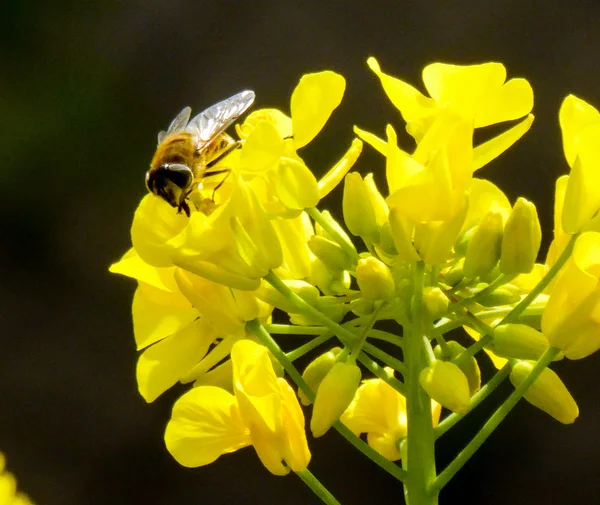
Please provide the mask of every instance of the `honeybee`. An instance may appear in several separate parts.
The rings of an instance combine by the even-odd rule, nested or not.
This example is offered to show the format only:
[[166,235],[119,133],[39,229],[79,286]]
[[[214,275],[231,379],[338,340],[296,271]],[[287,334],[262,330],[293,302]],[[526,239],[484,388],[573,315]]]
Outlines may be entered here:
[[146,185],[149,191],[164,200],[180,212],[184,211],[189,218],[190,209],[186,200],[192,191],[196,189],[206,175],[229,172],[228,169],[211,170],[211,165],[240,144],[224,131],[251,106],[255,98],[254,91],[245,90],[212,106],[190,119],[191,107],[185,107],[175,118],[166,131],[161,131],[158,135],[158,146],[150,164],[150,168],[146,174]]

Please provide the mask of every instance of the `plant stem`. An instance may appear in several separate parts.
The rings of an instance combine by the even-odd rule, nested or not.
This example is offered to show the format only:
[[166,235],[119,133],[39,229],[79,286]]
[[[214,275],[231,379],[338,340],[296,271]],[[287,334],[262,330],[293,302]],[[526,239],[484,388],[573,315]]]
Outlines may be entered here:
[[434,483],[433,488],[438,492],[442,489],[480,447],[504,419],[521,398],[527,390],[556,356],[561,351],[557,348],[549,347],[540,358],[527,377],[512,393],[506,400],[494,413],[475,436],[437,478]]
[[300,297],[294,293],[271,271],[263,278],[270,284],[303,314],[310,316],[317,320],[336,335],[344,345],[352,345],[357,339],[356,335],[333,321],[323,313],[313,307]]
[[419,376],[425,365],[425,357],[423,343],[424,329],[423,306],[424,262],[418,262],[414,268],[414,290],[412,306],[412,325],[404,340],[405,346],[405,358],[407,370],[405,381],[408,431],[407,438],[407,458],[408,478],[405,484],[405,494],[407,501],[411,505],[438,505],[438,492],[432,488],[436,475],[434,445],[435,441],[434,433],[432,424],[431,401],[429,397],[420,385]]
[[295,473],[300,477],[300,478],[313,492],[317,496],[327,505],[341,505],[340,503],[318,479],[307,469]]

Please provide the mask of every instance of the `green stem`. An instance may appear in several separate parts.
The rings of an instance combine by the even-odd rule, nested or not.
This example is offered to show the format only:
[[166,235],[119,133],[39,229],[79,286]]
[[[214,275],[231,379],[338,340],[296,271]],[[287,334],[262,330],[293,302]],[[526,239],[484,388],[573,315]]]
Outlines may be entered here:
[[406,365],[400,360],[392,356],[373,345],[367,342],[363,347],[363,350],[367,353],[380,360],[386,365],[391,367],[395,370],[403,375],[406,373]]
[[436,476],[434,445],[435,440],[432,422],[431,401],[429,397],[420,385],[419,376],[426,363],[423,339],[425,333],[423,312],[424,262],[418,262],[414,269],[414,290],[412,306],[412,326],[405,336],[405,358],[407,369],[405,380],[408,431],[407,440],[407,457],[408,479],[405,485],[405,494],[408,502],[412,505],[436,505],[438,501],[438,492],[431,489]]
[[344,345],[352,345],[357,339],[356,335],[333,321],[323,313],[313,307],[300,297],[294,293],[271,271],[263,278],[270,284],[292,304],[305,315],[310,316],[317,320],[336,335]]
[[[301,375],[271,336],[265,329],[259,320],[255,319],[246,324],[247,331],[257,337],[265,347],[267,347],[284,368],[297,387],[302,390],[307,397],[314,403],[315,394],[304,380]],[[398,480],[402,482],[406,479],[406,472],[392,462],[386,459],[356,435],[343,424],[338,421],[333,426],[341,435],[357,449],[383,469]]]
[[306,354],[320,345],[333,337],[333,335],[329,332],[327,332],[322,335],[315,338],[303,345],[287,353],[286,355],[289,360],[293,362]]
[[551,347],[544,352],[525,380],[519,385],[499,408],[494,413],[475,436],[437,478],[434,483],[433,489],[439,492],[463,466],[493,432],[518,402],[527,390],[556,356],[561,350]]
[[[471,399],[471,402],[469,410],[467,414],[480,404],[486,398],[508,377],[512,366],[508,363],[495,374],[490,381],[485,384]],[[456,413],[452,413],[443,420],[435,429],[436,438],[439,438],[461,420],[466,417]]]
[[365,353],[361,353],[358,358],[358,361],[362,364],[378,378],[385,382],[399,393],[404,396],[405,394],[405,389],[404,385],[399,380],[392,376],[389,376],[387,372],[375,362],[368,357]]
[[476,302],[483,298],[489,294],[493,293],[497,288],[507,283],[508,283],[516,277],[515,275],[502,274],[498,277],[490,284],[486,287],[472,296],[461,300],[451,305],[448,310],[453,311],[459,308]]
[[522,301],[506,316],[504,318],[499,324],[505,324],[515,322],[521,314],[553,280],[570,257],[579,234],[576,234],[571,236],[570,240],[555,263],[542,279]]
[[317,223],[335,240],[354,263],[358,262],[358,254],[354,246],[350,240],[336,229],[320,212],[317,208],[308,208],[304,211]]
[[355,359],[355,355],[360,353],[361,349],[366,341],[368,334],[371,330],[377,320],[377,317],[380,312],[385,306],[385,302],[380,302],[377,307],[372,314],[368,322],[364,325],[362,329],[359,337],[352,347],[350,358]]
[[308,336],[315,335],[321,335],[328,331],[325,327],[319,326],[304,326],[284,324],[266,324],[265,327],[271,334],[294,335]]
[[321,499],[324,504],[329,505],[341,505],[340,503],[319,480],[307,469],[295,473],[300,477],[300,478],[313,492],[317,496]]

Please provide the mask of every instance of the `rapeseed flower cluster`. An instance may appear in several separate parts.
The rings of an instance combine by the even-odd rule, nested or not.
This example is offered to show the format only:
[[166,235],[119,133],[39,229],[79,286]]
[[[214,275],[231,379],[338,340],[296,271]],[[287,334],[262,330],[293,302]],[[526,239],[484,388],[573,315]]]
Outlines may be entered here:
[[[482,169],[518,141],[533,126],[533,90],[525,78],[509,78],[501,63],[471,65],[431,64],[422,71],[427,96],[410,84],[384,72],[374,57],[367,61],[416,145],[401,148],[395,127],[382,125],[383,136],[354,126],[356,138],[320,181],[301,158],[303,148],[316,138],[344,97],[345,79],[331,70],[303,76],[292,94],[289,115],[277,109],[257,109],[236,125],[239,147],[217,161],[230,174],[217,184],[208,175],[189,196],[191,216],[179,214],[158,196],[146,195],[136,210],[131,230],[132,247],[110,270],[138,281],[132,308],[135,341],[140,352],[136,373],[140,393],[149,403],[178,382],[192,386],[175,404],[165,435],[166,447],[183,466],[207,465],[222,455],[252,445],[266,469],[279,476],[295,471],[325,503],[338,503],[307,469],[310,459],[302,404],[306,406],[313,437],[320,437],[334,427],[362,452],[404,483],[407,498],[416,503],[437,503],[438,493],[522,397],[563,424],[574,422],[579,408],[561,379],[549,366],[556,359],[582,359],[600,349],[600,180],[600,112],[572,94],[565,99],[558,114],[568,174],[556,180],[554,238],[544,262],[538,262],[542,233],[535,204],[522,197],[511,203],[501,189],[482,177]],[[482,429],[445,470],[436,470],[434,443],[509,377],[515,388]],[[368,175],[352,170],[365,142],[382,155],[381,168]],[[319,208],[322,198],[343,181],[342,222]],[[487,355],[499,371],[483,381],[481,367]],[[474,132],[492,125],[505,125],[475,144]],[[462,327],[473,340],[457,342],[451,331]],[[442,407],[449,412],[440,422]]]

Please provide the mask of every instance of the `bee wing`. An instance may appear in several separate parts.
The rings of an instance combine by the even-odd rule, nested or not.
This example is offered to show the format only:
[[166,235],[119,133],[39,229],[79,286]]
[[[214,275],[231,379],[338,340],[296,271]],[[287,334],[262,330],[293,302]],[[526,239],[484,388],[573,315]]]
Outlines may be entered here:
[[188,130],[191,130],[198,135],[198,149],[201,149],[212,141],[215,137],[221,133],[246,111],[252,104],[255,98],[254,91],[247,90],[239,93],[210,107],[193,118],[188,125]]
[[160,145],[166,136],[171,133],[182,130],[187,126],[191,113],[191,107],[187,106],[173,119],[166,131],[160,131],[158,134],[158,144]]

